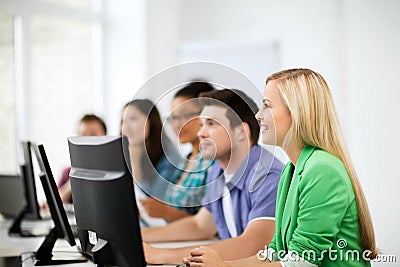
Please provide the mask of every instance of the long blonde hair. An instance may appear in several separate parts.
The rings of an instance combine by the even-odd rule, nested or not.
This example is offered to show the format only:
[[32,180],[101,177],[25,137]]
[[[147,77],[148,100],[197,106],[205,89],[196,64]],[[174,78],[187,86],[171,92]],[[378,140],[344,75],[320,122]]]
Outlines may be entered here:
[[349,175],[354,189],[359,217],[359,232],[362,249],[371,251],[370,255],[365,255],[372,259],[376,258],[378,251],[376,247],[375,235],[369,209],[360,183],[345,143],[331,92],[325,80],[320,74],[308,69],[290,69],[275,73],[267,78],[266,83],[272,80],[276,82],[277,87],[291,114],[292,124],[284,140],[283,147],[287,145],[290,140],[294,140],[298,144],[302,146],[309,145],[320,148],[332,154],[341,159],[345,166]]

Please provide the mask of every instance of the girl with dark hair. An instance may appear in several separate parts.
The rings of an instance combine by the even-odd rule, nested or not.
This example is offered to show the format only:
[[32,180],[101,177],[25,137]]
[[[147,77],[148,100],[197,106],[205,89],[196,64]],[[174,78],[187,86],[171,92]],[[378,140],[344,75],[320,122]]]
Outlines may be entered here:
[[169,139],[162,131],[162,124],[160,115],[154,103],[147,99],[137,99],[130,102],[125,105],[122,112],[121,129],[121,134],[127,136],[129,143],[129,151],[133,176],[136,183],[147,195],[160,200],[164,200],[165,193],[169,184],[175,183],[180,172],[178,168],[179,155]]
[[166,204],[160,202],[150,198],[142,200],[143,205],[150,216],[162,218],[171,221],[196,214],[201,206],[201,200],[205,192],[205,185],[208,168],[213,164],[212,160],[202,159],[199,147],[200,142],[197,133],[200,129],[200,125],[198,119],[201,109],[198,97],[201,93],[210,91],[214,89],[209,83],[203,82],[192,82],[187,85],[176,93],[172,102],[171,113],[168,119],[173,129],[177,135],[179,143],[190,143],[192,147],[192,151],[187,155],[186,160],[182,167],[182,172],[175,185],[168,188],[165,196]]

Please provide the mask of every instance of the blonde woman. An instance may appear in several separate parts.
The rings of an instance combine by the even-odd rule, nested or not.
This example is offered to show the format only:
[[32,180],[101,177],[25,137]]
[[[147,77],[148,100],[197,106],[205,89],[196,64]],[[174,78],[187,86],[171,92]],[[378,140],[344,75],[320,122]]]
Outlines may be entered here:
[[370,266],[369,260],[375,259],[377,252],[373,227],[368,207],[359,181],[346,147],[341,131],[332,96],[327,84],[321,75],[308,69],[291,69],[276,73],[267,78],[262,109],[256,115],[261,125],[262,139],[263,143],[282,147],[291,160],[283,169],[278,190],[276,209],[275,233],[270,245],[253,257],[230,262],[223,262],[216,252],[204,246],[191,251],[191,257],[184,258],[184,263],[188,266],[225,266],[311,266]]

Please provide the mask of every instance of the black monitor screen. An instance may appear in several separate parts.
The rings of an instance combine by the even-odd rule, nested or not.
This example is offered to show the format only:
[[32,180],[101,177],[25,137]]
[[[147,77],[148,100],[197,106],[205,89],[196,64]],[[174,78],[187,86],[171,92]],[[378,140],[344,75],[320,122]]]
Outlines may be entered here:
[[21,167],[21,171],[23,179],[24,188],[27,207],[26,205],[26,213],[25,213],[28,218],[35,219],[41,219],[40,214],[40,209],[38,204],[36,187],[34,170],[32,160],[32,154],[31,152],[33,144],[28,141],[21,143],[24,157],[24,162]]
[[24,207],[25,201],[23,194],[22,178],[18,175],[0,175],[0,213],[6,217],[10,217],[11,218],[18,214],[18,212]]
[[25,237],[31,237],[39,235],[27,230],[21,228],[21,224],[24,219],[41,219],[40,213],[40,209],[38,204],[36,187],[35,180],[34,170],[32,160],[32,152],[31,152],[33,145],[30,141],[22,142],[21,143],[23,154],[23,162],[21,166],[22,187],[24,192],[25,205],[19,211],[14,218],[10,228],[9,229],[9,235],[19,235]]
[[72,167],[70,177],[75,213],[79,236],[83,252],[90,256],[97,265],[129,266],[146,266],[142,245],[142,240],[138,220],[138,215],[132,177],[128,169],[129,155],[127,151],[127,140],[120,137],[73,137],[68,139]]
[[46,153],[44,149],[43,145],[39,145],[35,150],[41,172],[40,177],[43,188],[50,211],[55,227],[50,232],[36,253],[36,257],[37,261],[35,265],[50,265],[62,263],[71,263],[82,262],[82,259],[70,260],[64,260],[60,259],[56,260],[52,260],[52,250],[55,243],[58,238],[65,238],[71,246],[75,246],[75,240],[65,211],[59,194],[57,188]]

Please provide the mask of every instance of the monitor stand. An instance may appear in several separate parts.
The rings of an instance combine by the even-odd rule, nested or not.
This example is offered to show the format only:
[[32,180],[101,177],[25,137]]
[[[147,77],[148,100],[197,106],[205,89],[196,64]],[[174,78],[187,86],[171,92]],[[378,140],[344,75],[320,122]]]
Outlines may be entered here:
[[68,257],[68,259],[57,259],[53,258],[53,256],[52,251],[56,241],[57,241],[58,237],[56,228],[53,228],[46,237],[42,244],[35,254],[36,259],[35,266],[40,266],[57,265],[75,263],[80,263],[85,262],[88,260],[81,256],[72,258]]
[[[8,233],[11,236],[31,237],[35,237],[42,236],[46,235],[48,232],[39,234],[34,231],[24,230],[21,228],[21,224],[26,215],[30,213],[30,209],[29,204],[25,204],[25,206],[20,210],[15,218],[14,218],[11,226]],[[25,165],[21,165],[21,172],[23,177],[26,177],[27,171],[27,166]],[[39,213],[36,218],[41,219]],[[26,197],[27,202],[28,201],[28,197]],[[24,182],[27,183],[27,181]]]
[[35,237],[44,236],[48,233],[35,233],[35,231],[33,230],[26,230],[21,228],[21,225],[22,221],[27,213],[28,207],[26,206],[21,210],[13,220],[11,227],[9,229],[8,234],[11,236],[31,237]]

